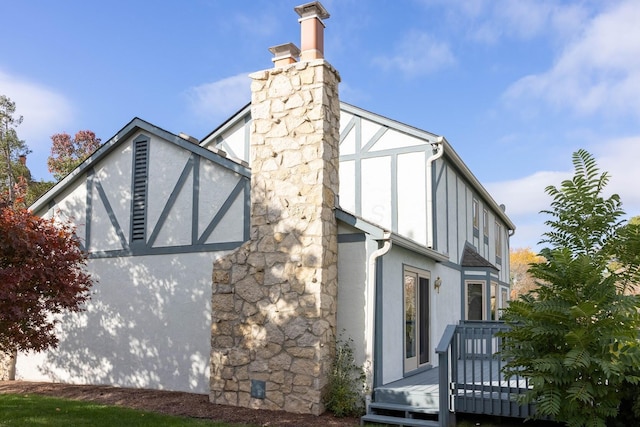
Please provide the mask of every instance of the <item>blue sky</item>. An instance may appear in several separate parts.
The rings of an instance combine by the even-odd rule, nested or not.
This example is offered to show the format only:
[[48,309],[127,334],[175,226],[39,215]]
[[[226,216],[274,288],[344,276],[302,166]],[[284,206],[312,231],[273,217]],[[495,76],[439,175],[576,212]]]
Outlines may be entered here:
[[[545,218],[537,213],[550,205],[543,189],[571,175],[571,153],[583,147],[595,155],[601,168],[612,175],[609,190],[620,194],[627,214],[640,216],[640,4],[637,0],[569,1],[523,0],[323,0],[332,17],[325,21],[325,57],[341,72],[341,99],[373,112],[446,137],[471,170],[506,210],[518,228],[510,246],[537,248]],[[27,162],[35,178],[51,179],[46,167],[52,134],[91,129],[105,142],[135,116],[175,133],[183,132],[202,138],[250,99],[248,73],[273,66],[268,47],[288,42],[299,44],[299,25],[293,7],[304,1],[285,0],[93,1],[68,0],[62,1],[28,0],[3,3],[3,24],[0,28],[0,93],[11,97],[24,121],[17,131],[33,151]]]

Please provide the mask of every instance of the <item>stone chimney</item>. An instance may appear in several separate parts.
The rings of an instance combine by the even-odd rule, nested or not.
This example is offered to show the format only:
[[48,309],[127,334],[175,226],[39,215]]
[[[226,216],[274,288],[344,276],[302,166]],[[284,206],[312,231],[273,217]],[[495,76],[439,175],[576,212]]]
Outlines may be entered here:
[[300,16],[299,21],[301,25],[301,60],[306,61],[324,58],[324,30],[325,26],[322,20],[330,18],[329,14],[319,1],[315,1],[293,8]]
[[[337,282],[337,227],[333,209],[338,189],[339,125],[338,73],[323,57],[323,19],[329,16],[318,1],[294,8],[301,15],[303,48],[300,62],[295,61],[299,51],[291,43],[269,49],[274,55],[274,68],[252,74],[251,141],[251,240],[232,253],[216,261],[213,267],[211,381],[210,399],[213,403],[315,414],[323,413],[322,394],[331,366],[335,343]],[[313,29],[314,38],[307,39],[309,28]]]

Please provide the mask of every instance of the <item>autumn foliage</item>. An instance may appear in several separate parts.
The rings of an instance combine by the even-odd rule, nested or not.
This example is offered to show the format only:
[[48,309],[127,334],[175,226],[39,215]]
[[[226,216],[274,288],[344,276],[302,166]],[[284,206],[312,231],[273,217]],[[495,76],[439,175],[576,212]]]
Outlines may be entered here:
[[50,219],[39,218],[25,209],[3,208],[0,212],[0,353],[7,353],[17,350],[32,350],[39,351],[58,344],[55,333],[56,314],[66,311],[82,311],[84,302],[89,298],[89,293],[92,282],[90,276],[85,272],[86,254],[81,250],[80,243],[71,225]]
[[73,138],[69,134],[65,133],[56,134],[51,137],[52,141],[51,154],[47,162],[49,170],[58,181],[63,178],[72,171],[99,147],[101,143],[101,139],[96,137],[95,133],[89,130],[83,131],[78,131]]
[[538,286],[534,277],[529,273],[529,269],[533,264],[537,264],[545,261],[544,257],[537,255],[531,248],[527,247],[525,248],[517,248],[510,251],[511,292],[511,299],[516,299],[521,295],[523,295],[534,289]]

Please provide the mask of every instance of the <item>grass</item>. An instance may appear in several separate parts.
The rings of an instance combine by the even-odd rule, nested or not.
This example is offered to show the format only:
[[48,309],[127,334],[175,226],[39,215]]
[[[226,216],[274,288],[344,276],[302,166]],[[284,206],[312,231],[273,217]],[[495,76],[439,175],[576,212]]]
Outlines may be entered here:
[[[108,427],[114,426],[123,427],[190,426],[213,427],[251,427],[247,425],[233,424],[166,415],[115,406],[102,405],[91,402],[62,399],[36,395],[0,394],[0,427],[44,426],[49,427],[75,426]],[[544,427],[559,426],[554,423],[535,421],[525,423],[521,420],[459,414],[457,427],[514,427],[518,426],[533,427]]]
[[0,427],[43,426],[61,427],[76,426],[108,427],[115,426],[123,427],[128,426],[138,427],[175,426],[240,427],[242,426],[223,423],[172,416],[163,415],[119,407],[102,405],[90,402],[78,401],[33,395],[0,394]]

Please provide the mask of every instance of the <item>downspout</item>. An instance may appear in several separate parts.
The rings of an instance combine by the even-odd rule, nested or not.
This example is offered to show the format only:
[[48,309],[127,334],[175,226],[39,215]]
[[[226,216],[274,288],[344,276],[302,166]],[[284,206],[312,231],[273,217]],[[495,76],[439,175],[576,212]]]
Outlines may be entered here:
[[434,161],[442,157],[444,150],[444,138],[440,135],[431,145],[434,153],[427,159],[426,168],[426,190],[427,204],[426,208],[427,220],[427,247],[435,250],[434,243],[434,230],[433,217],[434,213],[433,198],[433,188],[432,165]]
[[375,328],[376,296],[376,276],[377,278],[376,263],[378,258],[388,253],[392,245],[390,232],[384,232],[383,239],[383,246],[372,253],[369,257],[366,299],[366,306],[365,310],[366,316],[365,327],[366,333],[364,369],[369,372],[366,378],[366,408],[368,413],[369,406],[374,385],[373,377],[375,373],[374,360],[374,341],[376,333]]

